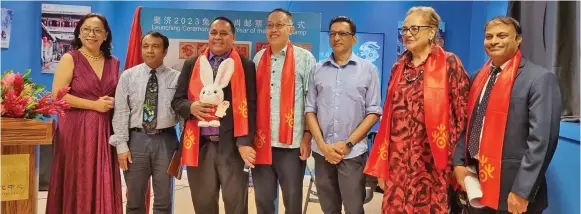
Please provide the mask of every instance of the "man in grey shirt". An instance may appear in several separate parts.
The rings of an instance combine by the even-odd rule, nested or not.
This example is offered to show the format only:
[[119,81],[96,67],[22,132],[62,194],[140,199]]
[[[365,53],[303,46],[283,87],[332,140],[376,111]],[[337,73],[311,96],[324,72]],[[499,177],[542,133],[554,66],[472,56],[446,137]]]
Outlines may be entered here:
[[341,213],[343,203],[347,214],[359,214],[364,213],[363,206],[365,195],[365,176],[363,172],[367,147],[366,135],[373,125],[377,122],[382,111],[378,72],[376,67],[369,61],[361,59],[352,53],[352,48],[356,41],[356,27],[353,21],[346,17],[336,17],[329,23],[329,41],[334,53],[329,58],[318,63],[310,76],[306,105],[306,116],[307,124],[316,143],[312,144],[317,179],[315,183],[323,212],[327,214]]
[[171,107],[171,102],[176,89],[179,71],[163,66],[163,60],[167,53],[169,43],[167,37],[157,32],[150,32],[142,38],[142,55],[144,62],[123,72],[116,89],[113,123],[114,134],[110,139],[110,144],[116,147],[120,166],[124,171],[125,180],[128,188],[126,214],[141,214],[146,213],[145,198],[150,176],[153,176],[153,189],[155,193],[153,208],[155,213],[171,213],[171,177],[167,172],[172,155],[177,148],[178,142],[174,126],[177,120],[176,115]]

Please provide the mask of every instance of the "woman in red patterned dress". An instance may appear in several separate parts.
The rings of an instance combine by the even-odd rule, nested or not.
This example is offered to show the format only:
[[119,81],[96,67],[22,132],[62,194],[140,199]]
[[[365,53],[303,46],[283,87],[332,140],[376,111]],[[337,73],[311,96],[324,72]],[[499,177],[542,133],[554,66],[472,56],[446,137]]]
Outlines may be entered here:
[[392,69],[380,128],[364,172],[378,178],[379,184],[384,191],[382,210],[384,214],[417,213],[435,214],[448,213],[449,199],[448,191],[452,174],[451,167],[452,154],[460,134],[466,126],[466,106],[469,89],[469,79],[458,57],[452,53],[446,52],[437,44],[437,33],[441,19],[432,7],[414,7],[409,10],[400,32],[407,50],[395,64]]

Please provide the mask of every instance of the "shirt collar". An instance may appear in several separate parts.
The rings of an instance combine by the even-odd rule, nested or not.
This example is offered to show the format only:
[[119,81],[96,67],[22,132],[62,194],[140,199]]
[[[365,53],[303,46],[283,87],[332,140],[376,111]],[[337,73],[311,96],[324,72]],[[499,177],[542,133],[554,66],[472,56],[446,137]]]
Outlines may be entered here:
[[503,69],[507,66],[507,64],[510,60],[506,62],[501,65],[500,68]]
[[210,60],[214,59],[214,57],[219,57],[228,58],[232,50],[231,48],[228,52],[223,55],[220,56],[213,54],[210,50],[209,59]]
[[[345,65],[350,64],[357,64],[360,62],[361,58],[356,55],[352,52],[351,56],[350,57]],[[332,53],[327,59],[323,61],[323,64],[331,64],[337,67],[342,67],[335,62],[334,57],[334,53]]]
[[[285,47],[278,53],[282,56],[285,56],[287,51],[288,45],[283,46]],[[273,52],[272,55],[275,55]]]
[[[500,66],[500,71],[504,70],[504,69],[507,65],[510,60],[509,60],[505,62]],[[491,66],[494,68],[498,67],[492,62]],[[492,69],[491,70],[492,72]]]
[[155,68],[152,68],[145,63],[143,63],[144,68],[148,71],[148,72],[152,70],[156,70],[156,73],[158,73],[162,72],[166,70],[166,66],[163,64],[157,68],[153,69]]

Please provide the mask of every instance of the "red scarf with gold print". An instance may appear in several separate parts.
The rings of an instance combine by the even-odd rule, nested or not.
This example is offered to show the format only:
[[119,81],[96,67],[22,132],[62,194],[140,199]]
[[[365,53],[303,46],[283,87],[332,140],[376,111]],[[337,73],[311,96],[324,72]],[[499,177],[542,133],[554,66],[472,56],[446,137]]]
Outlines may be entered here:
[[[228,57],[235,61],[234,62],[234,70],[230,82],[232,94],[232,102],[234,126],[234,136],[236,137],[243,136],[248,134],[248,119],[247,108],[246,87],[244,71],[240,56],[234,48]],[[185,122],[184,134],[181,165],[197,167],[198,162],[200,131],[198,124],[198,119],[192,119]],[[198,57],[193,69],[189,84],[188,93],[188,100],[197,101],[201,98],[199,96],[203,85],[200,76],[200,58]],[[209,56],[209,49],[205,49],[204,55]]]
[[[270,103],[271,91],[271,63],[272,47],[268,45],[259,62],[256,79],[257,85],[257,130],[254,140],[254,147],[256,151],[256,159],[255,164],[272,164],[272,151],[271,144],[272,140],[270,123],[271,107]],[[280,102],[280,123],[278,141],[284,144],[291,145],[293,141],[294,111],[295,99],[295,69],[294,48],[290,41],[288,41],[285,59],[282,71]]]
[[[500,190],[502,159],[503,146],[511,94],[513,85],[516,78],[522,57],[520,49],[506,66],[499,74],[490,94],[489,103],[486,110],[479,153],[479,178],[483,193],[480,203],[491,208],[498,209]],[[471,87],[468,102],[468,122],[466,127],[466,133],[470,133],[471,117],[482,90],[489,78],[491,65],[491,60],[489,60],[480,71],[476,77]],[[466,142],[468,142],[469,134],[466,134]],[[467,147],[466,145],[466,157],[468,156]]]
[[[448,146],[450,138],[449,134],[451,129],[449,119],[449,112],[450,106],[449,102],[448,63],[446,63],[446,53],[440,46],[435,46],[432,53],[428,57],[425,64],[424,81],[424,103],[425,123],[428,139],[436,167],[440,169],[444,169],[448,167]],[[392,67],[392,80],[389,84],[386,99],[383,110],[383,114],[378,133],[370,154],[369,158],[364,170],[365,173],[385,180],[389,179],[389,159],[388,155],[390,143],[390,128],[393,99],[394,93],[403,75],[405,64],[408,59],[404,56]]]

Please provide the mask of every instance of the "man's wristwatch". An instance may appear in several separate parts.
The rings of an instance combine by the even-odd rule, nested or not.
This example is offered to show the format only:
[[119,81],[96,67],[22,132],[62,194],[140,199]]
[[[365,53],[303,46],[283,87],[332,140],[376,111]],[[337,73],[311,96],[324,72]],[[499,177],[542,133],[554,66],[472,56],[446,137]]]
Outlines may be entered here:
[[350,149],[352,149],[354,147],[354,143],[353,145],[350,141],[346,143],[346,146]]

